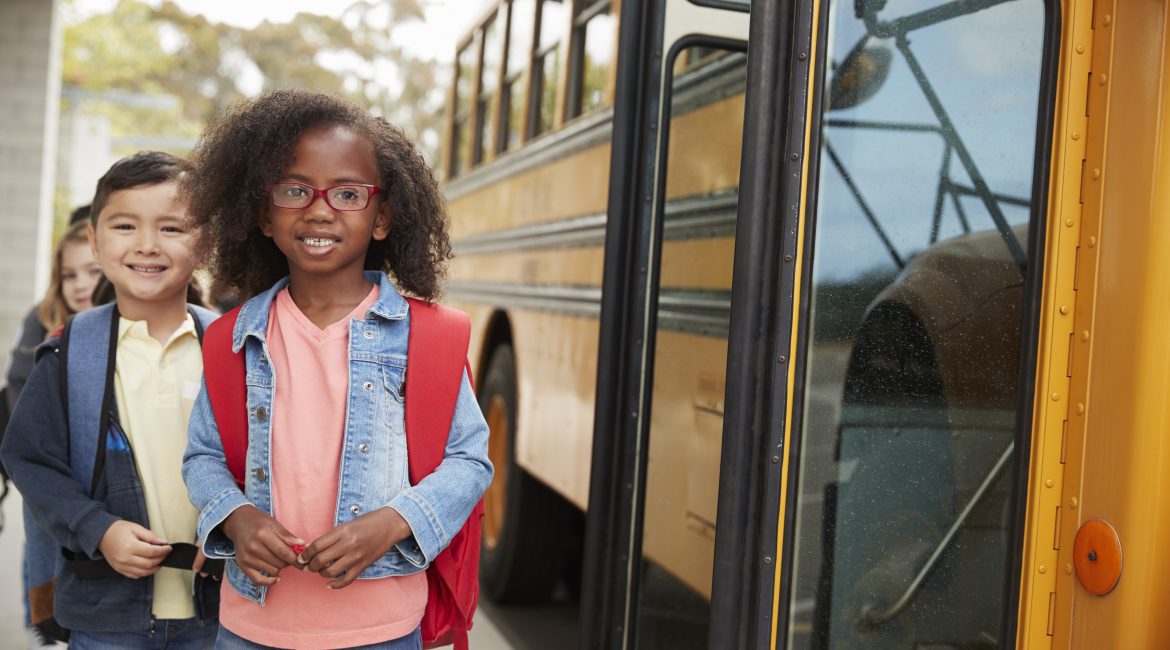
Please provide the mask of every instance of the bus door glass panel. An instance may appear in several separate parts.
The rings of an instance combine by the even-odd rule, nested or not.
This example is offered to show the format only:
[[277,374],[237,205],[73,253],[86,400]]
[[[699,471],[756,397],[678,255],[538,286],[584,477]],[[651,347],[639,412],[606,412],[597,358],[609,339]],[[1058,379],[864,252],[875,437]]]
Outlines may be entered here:
[[635,628],[636,648],[688,649],[706,647],[722,433],[726,358],[746,72],[746,58],[742,53],[704,47],[682,48],[669,68],[672,75],[659,279],[642,538],[642,552]]
[[1042,0],[901,0],[897,2],[833,0],[829,6],[824,99],[813,214],[812,287],[806,342],[797,504],[787,646],[794,648],[995,648],[1001,635],[1013,548],[1008,526],[1019,500],[1012,482],[1019,382],[1028,221],[1043,217],[1031,203],[1046,10]]
[[749,10],[751,4],[751,0],[690,0],[693,4],[723,8],[736,9],[745,11]]

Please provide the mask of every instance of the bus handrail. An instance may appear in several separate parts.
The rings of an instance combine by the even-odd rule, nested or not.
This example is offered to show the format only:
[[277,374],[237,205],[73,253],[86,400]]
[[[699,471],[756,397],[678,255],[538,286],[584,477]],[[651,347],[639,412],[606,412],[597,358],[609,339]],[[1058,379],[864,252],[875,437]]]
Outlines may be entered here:
[[898,616],[909,604],[920,589],[926,578],[936,566],[942,555],[975,509],[985,496],[1006,465],[1014,450],[1015,443],[1013,440],[1005,449],[995,464],[928,559],[901,596],[892,606],[879,610],[877,605],[871,604],[863,605],[855,621],[859,627],[874,628]]

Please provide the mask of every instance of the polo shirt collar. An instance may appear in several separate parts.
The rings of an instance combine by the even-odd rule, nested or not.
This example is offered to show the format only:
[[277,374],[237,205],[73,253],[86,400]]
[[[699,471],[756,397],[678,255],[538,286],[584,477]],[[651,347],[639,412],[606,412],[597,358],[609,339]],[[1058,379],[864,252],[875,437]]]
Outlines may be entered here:
[[[118,320],[118,332],[117,343],[121,344],[127,337],[141,340],[152,339],[150,335],[147,320],[131,320],[119,315]],[[186,312],[184,320],[163,345],[164,349],[182,336],[188,335],[198,337],[198,333],[193,319],[190,312]]]

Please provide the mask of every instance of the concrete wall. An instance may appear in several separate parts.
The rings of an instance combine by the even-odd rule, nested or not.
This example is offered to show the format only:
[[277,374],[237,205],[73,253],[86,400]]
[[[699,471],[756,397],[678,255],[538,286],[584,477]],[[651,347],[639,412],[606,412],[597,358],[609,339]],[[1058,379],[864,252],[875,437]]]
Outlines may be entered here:
[[0,0],[0,366],[6,366],[13,338],[25,313],[44,290],[48,278],[60,89],[61,30],[57,0]]
[[66,100],[62,104],[62,109],[60,117],[56,184],[58,189],[57,195],[67,196],[67,205],[70,210],[78,206],[90,203],[93,198],[97,181],[119,157],[114,154],[109,117],[101,114],[88,114],[77,109],[77,103]]

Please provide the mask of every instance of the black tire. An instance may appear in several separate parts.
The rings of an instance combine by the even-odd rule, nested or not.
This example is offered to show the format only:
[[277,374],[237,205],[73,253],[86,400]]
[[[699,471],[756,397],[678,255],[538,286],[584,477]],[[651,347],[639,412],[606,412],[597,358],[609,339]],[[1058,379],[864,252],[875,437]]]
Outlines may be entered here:
[[549,600],[561,576],[573,506],[517,465],[515,457],[515,443],[517,393],[514,356],[511,345],[502,344],[493,351],[486,376],[478,393],[479,404],[492,430],[489,451],[497,475],[485,498],[484,534],[481,543],[480,579],[482,592],[494,602],[502,604],[538,604]]

